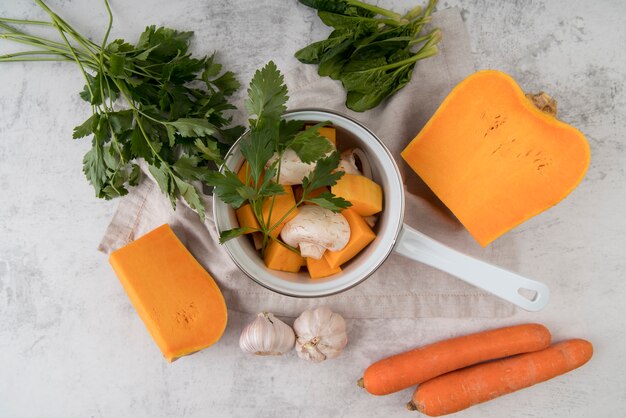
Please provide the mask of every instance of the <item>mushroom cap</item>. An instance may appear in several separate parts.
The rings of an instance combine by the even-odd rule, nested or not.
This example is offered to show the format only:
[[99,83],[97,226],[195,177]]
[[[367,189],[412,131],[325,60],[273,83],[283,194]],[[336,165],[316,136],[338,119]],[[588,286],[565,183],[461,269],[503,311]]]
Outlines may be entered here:
[[[294,185],[301,184],[303,179],[311,173],[315,169],[316,163],[305,163],[300,159],[295,151],[291,149],[287,149],[283,152],[280,164],[280,176],[277,182],[282,185]],[[268,161],[266,165],[268,167],[276,161],[278,160],[278,155],[276,152]]]
[[343,249],[350,239],[350,228],[349,224],[343,215],[315,205],[304,205],[299,208],[299,212],[295,217],[285,224],[281,232],[281,238],[287,244],[294,247],[299,247],[302,256],[316,259],[320,259],[326,249],[333,251],[337,251]]

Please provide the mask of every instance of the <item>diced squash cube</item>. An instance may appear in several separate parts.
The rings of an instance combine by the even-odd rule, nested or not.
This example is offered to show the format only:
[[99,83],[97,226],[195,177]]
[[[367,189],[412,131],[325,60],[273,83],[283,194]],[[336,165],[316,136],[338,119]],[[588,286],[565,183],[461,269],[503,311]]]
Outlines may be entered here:
[[345,199],[352,203],[351,209],[355,211],[362,216],[370,216],[382,211],[382,189],[378,184],[366,177],[361,175],[344,174],[331,189],[332,194]]
[[288,272],[299,272],[300,269],[304,262],[303,256],[293,251],[276,241],[272,241],[266,250],[264,258],[265,265],[270,269]]
[[327,260],[323,256],[321,259],[317,260],[310,257],[306,257],[306,264],[309,274],[312,279],[323,278],[338,273],[342,271],[340,267],[333,268],[329,265]]
[[340,266],[354,257],[370,243],[373,241],[376,235],[362,217],[354,210],[351,208],[342,211],[342,215],[345,217],[349,224],[351,233],[350,239],[344,248],[338,251],[325,251],[324,256],[330,267],[335,268]]
[[246,204],[235,210],[236,215],[239,223],[239,227],[243,228],[247,228],[246,233],[252,233],[259,230],[260,227],[250,204]]

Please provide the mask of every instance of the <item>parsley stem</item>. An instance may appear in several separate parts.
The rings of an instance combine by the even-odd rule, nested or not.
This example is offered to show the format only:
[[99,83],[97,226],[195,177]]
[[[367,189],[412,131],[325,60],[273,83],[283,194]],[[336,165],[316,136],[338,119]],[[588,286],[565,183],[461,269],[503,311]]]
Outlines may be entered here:
[[60,57],[56,58],[36,57],[14,57],[0,56],[0,62],[26,62],[37,61],[35,62],[44,61],[58,62],[67,61],[74,61],[74,58],[64,58]]
[[[18,32],[12,33],[4,33],[0,34],[0,39],[8,39],[15,42],[38,47],[44,48],[44,50],[54,51],[62,53],[71,54],[67,48],[65,44],[47,40]],[[84,53],[82,59],[84,60],[89,59],[84,57]],[[0,24],[0,28],[4,25]]]
[[98,58],[94,51],[99,49],[99,46],[90,41],[74,30],[71,26],[55,13],[41,0],[34,0],[51,18],[53,23],[68,46],[72,50],[76,49],[68,42],[65,32],[67,33],[83,47],[86,53],[90,55],[97,61]]
[[48,26],[52,27],[55,26],[51,23],[46,21],[40,21],[28,20],[20,19],[6,18],[0,17],[0,22],[15,24],[37,25],[44,26]]

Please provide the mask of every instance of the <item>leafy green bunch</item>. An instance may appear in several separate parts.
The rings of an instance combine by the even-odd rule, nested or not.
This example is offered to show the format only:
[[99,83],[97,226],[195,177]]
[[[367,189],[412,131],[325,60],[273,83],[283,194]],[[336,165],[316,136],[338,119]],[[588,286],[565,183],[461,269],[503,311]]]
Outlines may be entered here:
[[376,107],[385,99],[404,87],[411,79],[416,62],[434,55],[438,52],[436,45],[441,38],[440,29],[434,29],[423,35],[424,26],[429,22],[437,0],[430,0],[426,8],[416,7],[403,16],[391,11],[356,0],[299,0],[302,4],[318,10],[318,15],[322,22],[334,29],[327,39],[313,43],[296,52],[296,58],[306,64],[318,64],[318,72],[320,76],[327,76],[341,81],[347,93],[346,106],[352,110],[361,112]]
[[[283,76],[271,60],[264,68],[257,70],[251,81],[245,106],[249,117],[250,131],[241,139],[240,152],[249,165],[243,182],[236,173],[224,165],[221,172],[212,172],[207,175],[207,182],[214,187],[214,194],[226,203],[238,208],[248,202],[260,226],[258,230],[253,231],[263,233],[262,254],[271,240],[275,240],[297,252],[297,250],[270,235],[296,208],[306,202],[311,202],[335,212],[352,205],[349,202],[328,192],[312,197],[313,190],[325,186],[332,186],[343,176],[344,172],[337,170],[340,159],[339,154],[325,137],[321,136],[317,130],[327,123],[320,123],[305,128],[305,121],[295,120],[285,120],[280,117],[285,113],[288,92]],[[302,184],[303,190],[302,197],[280,219],[270,224],[272,210],[275,197],[285,193],[285,189],[275,181],[280,178],[282,155],[288,149],[293,150],[304,163],[315,163],[315,167],[311,174],[304,178]],[[249,227],[242,227],[221,232],[220,239],[221,243],[251,231]],[[270,204],[269,215],[263,216],[263,206],[269,200]]]
[[[108,0],[103,0],[110,17],[104,38],[100,46],[80,34],[42,1],[34,0],[48,15],[51,21],[41,21],[0,18],[0,38],[27,45],[35,49],[0,56],[0,62],[31,61],[73,61],[78,65],[86,81],[81,97],[91,105],[92,115],[74,130],[74,138],[92,137],[92,148],[85,154],[83,171],[95,190],[97,197],[107,199],[128,194],[128,186],[137,185],[140,170],[136,160],[143,159],[162,190],[174,205],[179,195],[203,218],[205,209],[199,195],[201,186],[195,181],[203,181],[212,164],[219,162],[227,149],[244,131],[243,126],[228,128],[232,120],[224,112],[235,108],[226,99],[240,87],[232,72],[222,72],[222,67],[213,57],[193,58],[189,52],[189,43],[193,32],[180,32],[169,28],[150,26],[140,36],[135,45],[120,39],[108,42],[113,19]],[[22,25],[50,27],[58,32],[58,40],[31,35],[17,28]]]

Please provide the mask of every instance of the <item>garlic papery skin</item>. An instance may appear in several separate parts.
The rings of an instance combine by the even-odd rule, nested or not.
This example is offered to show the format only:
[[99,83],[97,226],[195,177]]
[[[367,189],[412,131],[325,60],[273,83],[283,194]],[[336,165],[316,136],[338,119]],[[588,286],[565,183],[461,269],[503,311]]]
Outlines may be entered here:
[[296,333],[296,350],[299,357],[316,363],[329,359],[338,357],[342,352],[348,341],[345,321],[339,314],[332,312],[328,307],[321,307],[314,310],[308,310],[304,312],[298,317],[294,323],[294,329]]
[[294,346],[295,336],[293,329],[288,325],[268,312],[262,312],[257,315],[254,321],[247,325],[242,332],[240,339],[240,348],[245,352],[257,355],[280,355],[290,350]]

